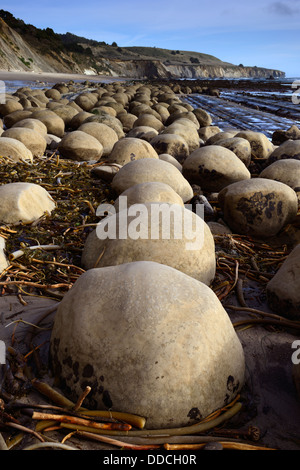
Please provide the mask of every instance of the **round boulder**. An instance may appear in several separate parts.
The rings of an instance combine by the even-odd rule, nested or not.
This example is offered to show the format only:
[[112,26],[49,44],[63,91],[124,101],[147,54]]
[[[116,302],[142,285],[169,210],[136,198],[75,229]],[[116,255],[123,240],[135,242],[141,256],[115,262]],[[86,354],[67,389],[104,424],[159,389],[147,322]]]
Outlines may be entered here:
[[162,105],[163,104],[156,104],[152,106],[152,109],[159,113],[162,123],[165,124],[170,115],[170,112],[169,112],[167,107]]
[[65,127],[69,127],[70,123],[72,120],[72,118],[78,114],[78,110],[77,110],[71,106],[67,105],[63,106],[60,106],[54,109],[53,111],[64,121],[65,125]]
[[254,178],[249,180],[237,182],[230,185],[225,188],[219,193],[218,198],[222,209],[224,213],[224,219],[230,228],[235,233],[246,234],[263,238],[274,236],[287,224],[293,221],[297,214],[298,206],[298,200],[295,191],[283,183],[263,178]]
[[242,345],[223,306],[210,288],[198,281],[170,267],[150,262],[136,262],[92,270],[81,275],[74,285],[64,297],[56,313],[50,344],[51,367],[65,394],[75,402],[87,385],[91,385],[91,391],[86,399],[88,405],[99,409],[126,412],[146,417],[146,429],[174,428],[194,424],[214,411],[231,402],[236,397],[243,385],[245,374],[245,360]]
[[224,147],[232,151],[245,165],[248,168],[251,162],[251,146],[248,140],[247,140],[243,138],[235,137],[230,137],[232,138],[227,138],[218,140],[217,145]]
[[249,179],[251,177],[250,173],[244,164],[231,150],[218,145],[209,145],[196,150],[183,162],[182,172],[183,176],[192,184],[196,184],[200,186],[202,190],[210,192],[218,192],[228,185],[238,181]]
[[[114,207],[117,212],[120,210],[120,206],[124,208],[125,203],[127,207],[128,207],[134,204],[141,204],[151,202],[165,202],[171,204],[178,204],[183,206],[183,201],[181,197],[168,185],[164,183],[158,182],[146,182],[132,186],[120,194],[120,195],[115,202]],[[121,199],[122,201],[120,205]]]
[[103,180],[107,182],[111,183],[114,177],[119,170],[123,166],[113,163],[111,164],[102,164],[98,166],[94,166],[91,171],[92,175]]
[[173,134],[181,136],[187,144],[189,149],[189,154],[195,150],[200,147],[200,138],[197,129],[192,125],[186,124],[182,124],[176,121],[164,129],[160,134],[166,134],[168,135]]
[[121,193],[133,185],[145,182],[162,182],[167,184],[170,186],[180,195],[184,202],[189,201],[193,196],[193,191],[191,186],[178,169],[172,163],[158,159],[149,158],[147,159],[141,159],[130,162],[123,166],[115,176],[112,182],[112,188],[119,194]]
[[268,303],[271,309],[280,314],[293,320],[300,320],[300,244],[298,244],[287,257],[272,279],[268,282],[266,291]]
[[161,120],[152,114],[148,114],[147,113],[139,115],[138,119],[134,122],[133,127],[144,126],[150,127],[155,129],[155,130],[159,132],[163,130],[164,129],[164,125]]
[[158,135],[158,131],[155,129],[151,127],[147,126],[137,126],[132,129],[127,133],[126,137],[132,137],[145,140],[148,142],[152,142],[151,141],[154,137]]
[[31,152],[23,143],[16,139],[0,136],[0,156],[9,158],[16,162],[18,161],[22,161],[33,162],[33,156]]
[[7,99],[5,103],[0,104],[0,114],[2,117],[6,116],[6,115],[16,111],[23,110],[23,107],[18,100],[14,99]]
[[251,148],[251,153],[253,158],[260,159],[267,159],[274,150],[274,146],[270,140],[268,139],[266,135],[260,132],[250,131],[241,131],[236,134],[235,137],[240,137],[245,139],[249,141]]
[[300,140],[300,129],[296,125],[292,125],[288,130],[279,130],[281,129],[274,131],[274,132],[272,136],[272,143],[279,146],[280,145],[284,142],[288,140]]
[[200,127],[206,127],[211,125],[212,123],[212,119],[211,115],[201,108],[195,108],[193,112],[195,115],[199,123]]
[[30,223],[38,219],[46,213],[51,213],[55,208],[55,202],[47,191],[42,187],[36,184],[21,182],[11,183],[0,186],[0,219],[1,223],[11,224]]
[[133,129],[134,124],[137,119],[137,117],[136,115],[123,111],[125,112],[118,113],[117,117],[122,124],[123,129],[124,133],[126,133]]
[[235,133],[227,131],[223,131],[216,134],[211,137],[206,141],[206,145],[219,145],[219,141],[222,141],[226,139],[233,138],[236,133],[235,131]]
[[88,112],[92,110],[96,104],[98,100],[98,95],[93,93],[87,92],[83,92],[74,99],[75,103],[83,110]]
[[88,118],[84,120],[84,123],[89,122],[97,122],[105,124],[110,127],[115,131],[118,136],[119,139],[123,138],[125,135],[121,121],[116,117],[110,115],[106,113],[102,114],[104,115],[94,115],[87,117]]
[[298,195],[299,200],[300,198],[300,161],[295,159],[284,159],[276,161],[265,168],[260,174],[260,178],[265,178],[281,182],[287,185],[293,189]]
[[93,117],[93,114],[85,111],[79,111],[71,120],[69,124],[69,128],[73,130],[77,130],[85,121],[87,118],[92,117]]
[[55,113],[54,111],[48,110],[37,110],[39,111],[34,111],[31,116],[31,118],[40,120],[47,128],[47,133],[55,135],[59,137],[63,137],[65,130],[65,124],[62,118]]
[[[149,202],[141,204],[134,204],[102,219],[95,230],[89,234],[84,246],[82,257],[82,266],[86,269],[116,265],[134,261],[154,261],[173,267],[202,282],[209,285],[214,278],[216,266],[214,240],[209,228],[202,218],[188,208],[178,204]],[[119,199],[120,204],[123,208],[123,201]],[[96,215],[101,215],[98,210]]]
[[3,121],[6,128],[10,128],[11,127],[16,123],[21,120],[28,118],[32,116],[32,111],[23,109],[25,110],[18,110],[4,116],[4,117]]
[[192,125],[197,129],[199,129],[200,125],[198,121],[193,112],[178,112],[172,113],[170,110],[171,107],[169,107],[168,110],[171,113],[168,119],[166,120],[165,125],[168,126],[176,122],[177,123],[181,122],[182,123],[186,123]]
[[181,172],[182,172],[182,166],[177,159],[172,156],[168,154],[160,154],[159,157],[160,160],[166,161],[172,164]]
[[217,126],[210,125],[210,126],[201,127],[198,131],[199,136],[201,140],[205,142],[213,136],[221,132],[221,129]]
[[168,134],[164,133],[165,134],[159,134],[152,139],[150,143],[158,154],[168,154],[175,158],[178,162],[182,164],[189,154],[190,154],[189,147],[186,141],[181,135],[177,134],[171,134],[173,133]]
[[300,140],[288,140],[283,143],[272,152],[269,157],[267,163],[268,165],[278,160],[289,159],[293,159],[300,160]]
[[41,135],[46,136],[47,132],[47,127],[40,120],[29,118],[27,118],[20,121],[18,121],[10,128],[13,128],[18,127],[18,128],[22,127],[32,129],[35,131],[39,132]]
[[31,151],[33,157],[39,157],[44,155],[47,145],[45,137],[39,132],[35,130],[29,128],[23,127],[12,127],[4,132],[1,137],[6,137],[10,138],[15,139],[23,143],[27,149]]
[[111,163],[116,163],[121,165],[125,165],[130,162],[140,159],[158,159],[158,155],[154,148],[146,141],[142,139],[130,137],[126,137],[117,141],[114,146],[110,154],[106,160]]
[[86,161],[97,160],[102,157],[103,151],[103,147],[97,139],[83,131],[76,130],[66,134],[61,140],[58,145],[58,149],[63,158],[80,161]]
[[57,90],[53,88],[52,88],[45,91],[45,96],[49,99],[54,100],[56,101],[61,99],[61,93]]
[[87,122],[82,124],[78,127],[78,131],[84,132],[94,137],[99,141],[103,148],[103,156],[107,156],[111,153],[114,146],[118,140],[118,136],[114,130],[110,127],[105,124],[96,122]]

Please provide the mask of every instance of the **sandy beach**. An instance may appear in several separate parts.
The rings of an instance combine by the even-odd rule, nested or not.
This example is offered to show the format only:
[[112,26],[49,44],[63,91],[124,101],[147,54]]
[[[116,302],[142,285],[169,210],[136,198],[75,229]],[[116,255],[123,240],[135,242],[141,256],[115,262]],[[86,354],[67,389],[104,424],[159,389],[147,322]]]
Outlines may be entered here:
[[78,81],[91,81],[102,82],[106,83],[118,81],[126,81],[126,79],[121,77],[109,77],[105,75],[97,75],[77,74],[55,73],[46,73],[24,72],[0,70],[0,80],[5,81],[39,82],[48,83],[52,83],[54,84],[63,81],[67,81],[71,80]]

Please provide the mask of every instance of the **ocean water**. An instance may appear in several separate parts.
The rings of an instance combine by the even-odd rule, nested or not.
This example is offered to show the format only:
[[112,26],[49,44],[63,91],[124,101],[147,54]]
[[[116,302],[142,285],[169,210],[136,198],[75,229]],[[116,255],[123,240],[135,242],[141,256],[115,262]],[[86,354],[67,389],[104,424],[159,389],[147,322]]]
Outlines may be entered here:
[[48,87],[44,84],[33,82],[29,80],[23,80],[25,81],[17,80],[10,81],[4,80],[5,86],[5,91],[8,93],[13,93],[19,89],[19,88],[27,86],[33,89],[45,88]]
[[[19,88],[27,86],[33,89],[38,89],[49,88],[53,86],[56,82],[52,80],[50,81],[44,80],[33,80],[29,78],[26,80],[4,80],[5,86],[5,91],[8,93],[13,93],[19,89]],[[281,83],[287,90],[280,92],[286,95],[292,95],[295,91],[295,89],[300,89],[300,76],[298,77],[276,78],[275,81]],[[265,82],[267,79],[245,78],[234,78],[229,80],[238,81],[243,80],[251,82],[255,82],[259,83],[261,81]],[[74,82],[77,83],[83,82],[83,79],[78,80],[74,77]],[[85,80],[89,80],[92,78],[88,75]],[[111,77],[111,81],[118,80],[114,77]],[[220,78],[213,79],[212,77],[211,81],[220,80]],[[101,76],[96,80],[101,83]],[[57,81],[69,81],[67,80],[60,80],[58,77]],[[105,82],[110,81],[105,77]],[[258,94],[261,92],[257,91],[254,93]],[[269,92],[274,94],[274,90]],[[265,91],[260,93],[266,94]],[[225,77],[223,81],[227,80]],[[1,73],[0,75],[0,81],[1,79]]]

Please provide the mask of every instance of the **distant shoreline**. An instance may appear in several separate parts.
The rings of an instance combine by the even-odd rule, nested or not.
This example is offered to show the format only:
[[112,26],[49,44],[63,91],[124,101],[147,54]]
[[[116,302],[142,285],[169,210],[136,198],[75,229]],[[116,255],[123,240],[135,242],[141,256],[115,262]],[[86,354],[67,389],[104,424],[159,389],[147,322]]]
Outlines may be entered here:
[[93,75],[79,74],[51,72],[36,72],[14,71],[0,70],[0,80],[5,81],[12,81],[45,82],[52,83],[54,84],[63,81],[71,80],[78,81],[94,81],[99,82],[108,83],[116,81],[127,81],[127,79],[122,77],[114,77],[103,75]]

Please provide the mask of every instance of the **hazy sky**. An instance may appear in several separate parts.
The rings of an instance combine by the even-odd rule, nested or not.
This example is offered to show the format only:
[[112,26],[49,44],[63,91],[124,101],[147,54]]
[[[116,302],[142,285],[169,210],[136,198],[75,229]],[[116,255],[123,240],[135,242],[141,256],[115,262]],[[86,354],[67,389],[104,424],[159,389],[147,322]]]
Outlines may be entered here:
[[17,0],[2,0],[1,8],[9,11],[16,17],[39,28],[51,27],[57,33],[69,32],[92,39],[106,42],[110,44],[114,41],[120,46],[153,46],[176,50],[195,51],[210,54],[230,63],[279,69],[285,72],[287,77],[300,77],[300,0],[273,1],[269,0],[251,0],[245,1],[229,0],[225,2],[220,0],[152,0],[147,2],[134,0],[90,0],[86,3],[82,0],[40,0],[34,3]]

